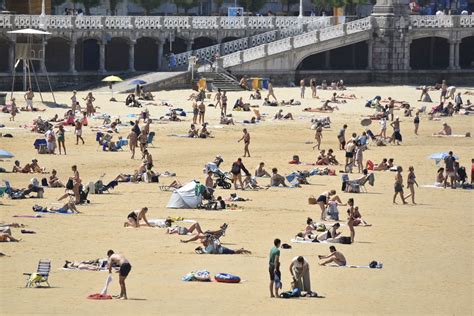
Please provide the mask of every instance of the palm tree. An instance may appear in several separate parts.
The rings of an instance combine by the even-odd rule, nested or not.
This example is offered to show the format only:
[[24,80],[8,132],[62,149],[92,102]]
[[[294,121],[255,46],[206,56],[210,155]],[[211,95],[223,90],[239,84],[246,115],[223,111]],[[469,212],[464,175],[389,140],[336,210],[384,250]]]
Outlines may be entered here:
[[151,12],[155,9],[156,9],[163,4],[164,0],[132,0],[136,3],[142,7],[145,11],[145,15],[150,15]]
[[113,17],[116,13],[116,9],[118,4],[124,0],[109,0],[109,5],[110,13]]

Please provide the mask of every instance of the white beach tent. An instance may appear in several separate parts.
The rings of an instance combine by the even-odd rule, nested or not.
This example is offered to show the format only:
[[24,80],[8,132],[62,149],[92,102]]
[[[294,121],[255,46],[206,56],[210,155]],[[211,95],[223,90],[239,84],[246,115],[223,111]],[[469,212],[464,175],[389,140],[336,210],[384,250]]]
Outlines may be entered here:
[[197,208],[198,204],[201,203],[202,197],[200,194],[196,195],[196,187],[199,183],[195,181],[191,181],[182,187],[177,189],[173,192],[167,205],[167,208],[191,209]]

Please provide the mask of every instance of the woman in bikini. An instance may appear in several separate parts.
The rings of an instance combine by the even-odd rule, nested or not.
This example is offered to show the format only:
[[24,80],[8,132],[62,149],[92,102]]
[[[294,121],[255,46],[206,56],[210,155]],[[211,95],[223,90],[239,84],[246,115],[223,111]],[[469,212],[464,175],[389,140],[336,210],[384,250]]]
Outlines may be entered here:
[[96,112],[94,108],[93,103],[95,100],[95,99],[92,94],[92,92],[89,92],[86,98],[82,99],[86,101],[86,113],[88,117],[89,117]]
[[418,184],[416,181],[416,176],[414,172],[414,167],[412,166],[409,167],[409,172],[407,178],[407,186],[410,190],[410,194],[411,198],[413,204],[417,204],[415,202],[415,191],[414,184],[415,186],[415,183],[418,188]]
[[64,151],[64,155],[66,155],[65,138],[65,131],[63,125],[59,125],[57,135],[57,140],[58,144],[59,154],[61,154],[61,149],[62,147]]
[[354,228],[356,219],[355,212],[354,204],[354,200],[353,198],[349,198],[347,204],[349,207],[348,211],[347,209],[348,217],[348,226],[350,230],[351,243],[353,243],[355,238],[355,232]]
[[336,195],[336,191],[334,190],[333,190],[321,193],[316,202],[320,206],[321,210],[321,220],[325,221],[325,217],[326,207],[327,205],[330,200],[337,201],[342,204],[342,202],[338,196]]
[[128,221],[124,223],[124,227],[128,227],[130,226],[135,228],[139,228],[140,226],[140,221],[143,220],[147,226],[151,227],[152,226],[148,221],[146,217],[146,212],[147,214],[148,208],[144,207],[140,210],[132,211],[132,212],[128,214],[127,219]]
[[315,135],[315,139],[317,143],[314,147],[313,145],[313,150],[317,147],[319,151],[321,143],[323,137],[322,135],[323,127],[322,129],[322,124],[318,123],[316,129]]

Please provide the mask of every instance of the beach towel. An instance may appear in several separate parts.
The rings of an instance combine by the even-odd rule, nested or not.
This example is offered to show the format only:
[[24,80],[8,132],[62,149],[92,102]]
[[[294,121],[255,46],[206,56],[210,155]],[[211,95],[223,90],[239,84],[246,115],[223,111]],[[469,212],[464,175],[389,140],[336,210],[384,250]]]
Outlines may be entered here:
[[332,241],[323,240],[325,241],[315,242],[314,242],[310,240],[306,240],[295,238],[294,238],[290,240],[292,243],[296,243],[311,244],[326,243],[324,244],[329,243]]
[[105,300],[112,299],[112,296],[110,295],[104,295],[97,293],[93,294],[92,294],[87,297],[88,299],[97,300]]
[[112,274],[109,274],[107,278],[103,289],[102,290],[100,294],[102,295],[106,295],[107,293],[108,287],[112,281]]
[[366,265],[368,266],[354,265],[349,265],[341,266],[334,264],[327,265],[327,267],[340,268],[359,268],[376,269],[381,269],[383,268],[383,264],[381,263],[376,263],[378,264],[372,266]]
[[451,135],[431,135],[431,137],[438,137],[447,138],[451,137],[460,138],[470,137],[470,133],[469,135],[467,134],[453,134]]
[[188,134],[170,134],[166,136],[171,137],[187,138],[191,138],[193,137],[189,137]]

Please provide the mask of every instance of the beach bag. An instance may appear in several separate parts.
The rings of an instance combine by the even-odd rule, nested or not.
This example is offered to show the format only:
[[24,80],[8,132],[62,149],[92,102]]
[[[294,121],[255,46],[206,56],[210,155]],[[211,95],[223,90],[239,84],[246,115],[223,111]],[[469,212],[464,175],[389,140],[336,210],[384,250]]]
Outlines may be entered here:
[[71,190],[72,190],[74,186],[73,184],[73,180],[71,179],[69,179],[66,184],[66,189]]
[[340,237],[339,242],[342,244],[351,244],[351,237],[342,236],[344,237]]
[[42,178],[41,183],[42,186],[44,187],[48,187],[48,182],[46,178]]
[[313,205],[317,204],[317,200],[316,199],[314,196],[310,196],[308,199],[308,204]]

